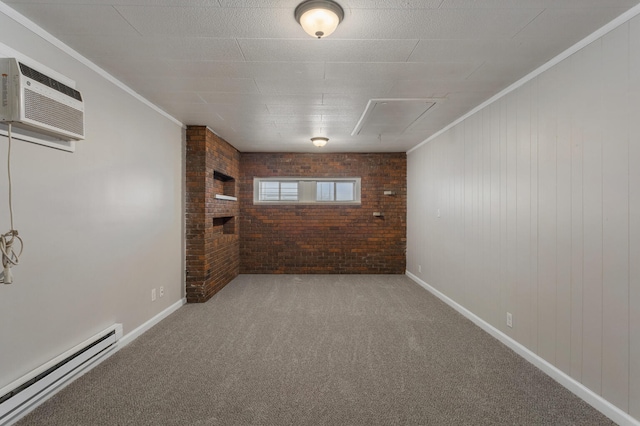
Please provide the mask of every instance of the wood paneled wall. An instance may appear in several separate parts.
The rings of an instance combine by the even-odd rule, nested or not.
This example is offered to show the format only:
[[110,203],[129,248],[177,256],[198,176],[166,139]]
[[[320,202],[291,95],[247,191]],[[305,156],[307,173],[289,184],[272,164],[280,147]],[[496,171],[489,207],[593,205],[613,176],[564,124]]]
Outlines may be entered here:
[[[408,155],[408,270],[632,416],[640,420],[640,18],[636,17],[468,118]],[[506,312],[513,313],[513,328],[506,327]]]

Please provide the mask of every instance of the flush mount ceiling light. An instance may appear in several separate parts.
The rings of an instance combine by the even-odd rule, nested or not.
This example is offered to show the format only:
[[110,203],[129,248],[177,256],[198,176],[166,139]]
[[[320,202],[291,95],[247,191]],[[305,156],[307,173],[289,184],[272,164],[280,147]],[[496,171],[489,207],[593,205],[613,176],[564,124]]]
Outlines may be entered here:
[[329,139],[325,137],[313,137],[315,138],[311,138],[312,143],[317,147],[322,147],[326,145]]
[[308,34],[319,39],[327,36],[334,32],[338,25],[344,17],[344,12],[341,6],[335,2],[330,0],[307,0],[297,6],[295,10],[295,18]]

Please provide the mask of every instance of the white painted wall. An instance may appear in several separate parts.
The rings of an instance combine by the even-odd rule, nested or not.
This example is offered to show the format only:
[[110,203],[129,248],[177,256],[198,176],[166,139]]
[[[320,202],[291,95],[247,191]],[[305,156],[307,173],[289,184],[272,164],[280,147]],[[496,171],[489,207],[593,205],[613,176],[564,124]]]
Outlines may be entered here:
[[[183,132],[179,124],[161,115],[34,33],[0,12],[0,42],[74,80],[86,99],[86,141],[78,142],[73,154],[14,140],[12,161],[15,226],[27,245],[18,266],[13,269],[14,281],[13,285],[0,285],[0,388],[114,323],[123,323],[125,335],[183,298],[182,185]],[[7,140],[0,137],[0,232],[7,232],[10,228],[7,201],[8,190],[6,174]],[[152,303],[150,296],[152,287],[165,287],[165,296]]]
[[[408,271],[441,292],[635,418],[640,420],[640,166],[640,17],[635,17],[456,125],[408,155]],[[513,328],[506,327],[506,312],[513,313]]]

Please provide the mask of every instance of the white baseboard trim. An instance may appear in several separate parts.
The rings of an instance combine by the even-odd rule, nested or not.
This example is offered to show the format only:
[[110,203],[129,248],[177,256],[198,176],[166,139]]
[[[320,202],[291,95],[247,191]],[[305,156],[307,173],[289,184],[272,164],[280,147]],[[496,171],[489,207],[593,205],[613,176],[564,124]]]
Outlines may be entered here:
[[[122,324],[113,324],[113,325],[91,337],[4,387],[0,391],[0,396],[5,395],[14,390],[26,385],[27,386],[4,402],[0,412],[0,426],[8,426],[12,425],[88,371],[105,360],[117,351],[117,340],[122,337]],[[108,337],[115,332],[112,338]]]
[[[104,351],[98,356],[94,358],[77,369],[53,386],[33,400],[29,405],[5,418],[0,421],[0,426],[11,426],[40,405],[77,379],[104,361],[158,323],[181,307],[187,302],[185,297],[170,306],[140,326],[123,336],[121,324],[117,324],[116,334],[118,339],[113,346]],[[43,368],[52,363],[57,362],[58,358],[65,358],[67,353],[64,354],[47,364]],[[69,352],[75,351],[76,348],[72,348]],[[8,386],[2,390],[12,387]]]
[[532,364],[593,407],[618,424],[627,426],[640,426],[640,421],[634,418],[625,412],[545,360],[488,323],[444,294],[431,286],[407,270],[405,275],[453,308],[486,332],[497,339]]
[[186,303],[186,298],[183,298],[170,306],[152,318],[130,332],[125,334],[122,339],[118,343],[118,348],[121,348],[127,345],[133,341],[145,332],[177,310],[181,307]]

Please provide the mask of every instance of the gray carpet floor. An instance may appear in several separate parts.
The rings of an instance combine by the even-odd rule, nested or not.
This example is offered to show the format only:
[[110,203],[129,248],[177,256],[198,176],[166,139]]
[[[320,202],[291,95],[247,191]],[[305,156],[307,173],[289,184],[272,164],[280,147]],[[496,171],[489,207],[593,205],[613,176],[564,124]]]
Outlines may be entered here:
[[18,425],[482,425],[587,425],[612,424],[608,419],[406,277],[398,275],[241,275],[205,304],[186,305],[22,419]]

